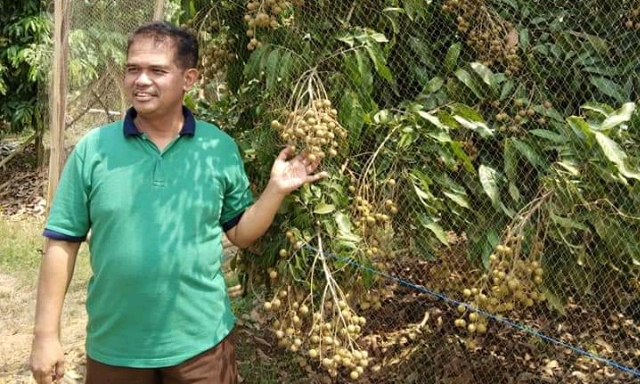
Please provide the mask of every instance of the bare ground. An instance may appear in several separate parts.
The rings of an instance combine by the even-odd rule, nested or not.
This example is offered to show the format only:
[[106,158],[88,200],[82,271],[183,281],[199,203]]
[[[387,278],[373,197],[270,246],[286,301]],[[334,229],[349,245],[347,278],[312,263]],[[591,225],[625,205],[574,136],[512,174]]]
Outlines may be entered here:
[[[33,383],[28,365],[32,339],[32,330],[35,307],[36,287],[35,281],[25,282],[18,278],[7,274],[0,273],[0,328],[0,383],[4,384]],[[85,282],[74,279],[66,299],[63,313],[61,335],[67,363],[64,383],[76,383],[82,381],[84,370],[84,347],[86,316],[84,308],[85,295],[84,288]]]

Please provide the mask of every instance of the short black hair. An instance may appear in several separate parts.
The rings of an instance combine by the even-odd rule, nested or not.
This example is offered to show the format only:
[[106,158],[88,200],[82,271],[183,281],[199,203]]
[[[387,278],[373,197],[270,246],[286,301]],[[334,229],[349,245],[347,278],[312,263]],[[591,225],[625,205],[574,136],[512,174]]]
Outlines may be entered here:
[[153,38],[156,43],[164,42],[168,39],[173,43],[175,47],[174,51],[175,55],[176,65],[182,69],[188,69],[197,67],[199,52],[198,42],[195,36],[185,29],[179,27],[167,22],[161,21],[154,21],[142,25],[133,31],[128,40],[127,49],[127,53],[135,40],[140,37]]

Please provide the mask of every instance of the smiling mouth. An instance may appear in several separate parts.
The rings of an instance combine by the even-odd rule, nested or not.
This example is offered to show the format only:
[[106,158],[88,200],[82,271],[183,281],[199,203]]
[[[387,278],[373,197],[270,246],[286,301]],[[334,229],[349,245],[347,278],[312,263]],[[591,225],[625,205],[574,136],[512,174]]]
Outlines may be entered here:
[[134,95],[135,98],[139,100],[146,100],[156,96],[155,95],[147,92],[135,92]]

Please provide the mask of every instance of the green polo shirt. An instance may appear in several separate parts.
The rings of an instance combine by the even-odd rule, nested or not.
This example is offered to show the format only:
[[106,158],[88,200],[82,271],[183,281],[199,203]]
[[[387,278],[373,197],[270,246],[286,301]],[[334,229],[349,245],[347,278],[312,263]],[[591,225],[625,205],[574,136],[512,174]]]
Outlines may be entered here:
[[86,349],[88,356],[105,364],[130,367],[159,367],[176,365],[214,346],[227,336],[235,322],[221,269],[223,251],[221,241],[222,232],[234,226],[253,199],[238,148],[233,139],[214,125],[195,120],[190,112],[184,107],[185,124],[180,135],[162,151],[133,125],[134,109],[129,110],[125,119],[93,130],[80,140],[67,160],[43,235],[55,239],[82,241],[91,228],[90,261],[93,274],[89,282],[86,306],[88,314]]

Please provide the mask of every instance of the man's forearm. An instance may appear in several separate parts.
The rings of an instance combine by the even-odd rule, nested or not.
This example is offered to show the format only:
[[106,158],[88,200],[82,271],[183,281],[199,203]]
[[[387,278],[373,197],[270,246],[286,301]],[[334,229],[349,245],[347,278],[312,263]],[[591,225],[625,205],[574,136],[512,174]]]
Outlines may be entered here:
[[38,286],[34,333],[36,337],[41,337],[59,336],[60,322],[64,299],[67,290],[73,274],[76,258],[80,243],[67,242],[54,240],[47,240],[46,250],[41,263]]
[[271,224],[283,200],[286,195],[279,192],[272,185],[267,186],[257,201],[250,207],[246,210],[238,224],[232,230],[226,233],[228,237],[237,247],[245,248],[249,246],[257,239],[265,233]]

